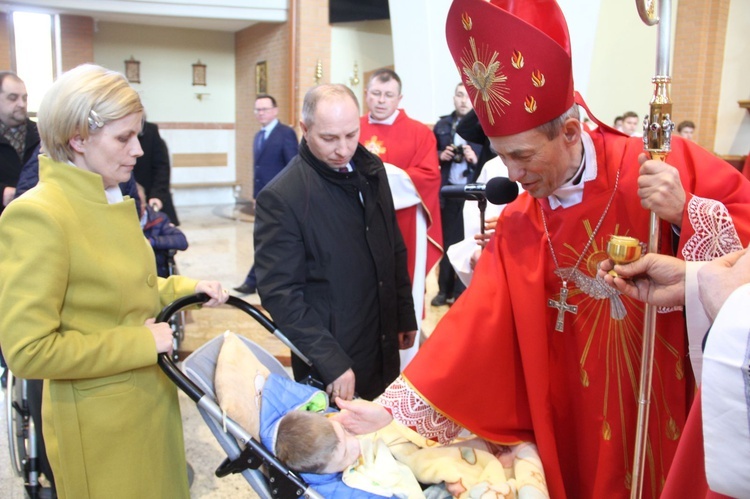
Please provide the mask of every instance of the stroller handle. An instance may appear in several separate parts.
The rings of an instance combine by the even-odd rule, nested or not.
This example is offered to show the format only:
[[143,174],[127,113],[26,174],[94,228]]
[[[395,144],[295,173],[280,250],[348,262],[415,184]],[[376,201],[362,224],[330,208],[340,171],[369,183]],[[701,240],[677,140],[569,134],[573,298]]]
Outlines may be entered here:
[[[229,305],[239,309],[249,315],[265,328],[269,332],[275,336],[290,349],[292,353],[309,366],[312,367],[313,363],[282,333],[270,319],[254,306],[239,298],[230,295],[226,303]],[[211,298],[205,293],[195,293],[178,299],[165,307],[156,318],[156,322],[165,322],[173,315],[182,309],[192,305],[201,304],[206,302]]]

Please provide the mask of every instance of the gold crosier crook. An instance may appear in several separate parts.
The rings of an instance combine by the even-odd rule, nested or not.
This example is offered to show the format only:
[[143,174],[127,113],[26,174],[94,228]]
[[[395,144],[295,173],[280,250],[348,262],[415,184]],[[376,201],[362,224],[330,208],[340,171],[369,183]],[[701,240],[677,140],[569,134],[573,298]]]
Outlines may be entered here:
[[[649,116],[644,117],[643,134],[644,148],[651,158],[664,161],[671,149],[671,135],[675,124],[671,121],[672,103],[669,96],[669,87],[671,80],[669,73],[671,34],[671,0],[636,0],[639,14],[644,23],[650,26],[658,23],[656,73],[652,80],[654,84],[654,93],[650,102]],[[641,374],[640,379],[636,436],[634,452],[630,499],[638,499],[642,497],[643,489],[643,476],[648,437],[648,422],[653,370],[656,320],[657,307],[645,304],[644,316]],[[660,237],[660,219],[652,210],[650,217],[650,226],[648,246],[648,253],[658,253],[658,245]],[[654,13],[657,3],[659,8],[658,17]]]

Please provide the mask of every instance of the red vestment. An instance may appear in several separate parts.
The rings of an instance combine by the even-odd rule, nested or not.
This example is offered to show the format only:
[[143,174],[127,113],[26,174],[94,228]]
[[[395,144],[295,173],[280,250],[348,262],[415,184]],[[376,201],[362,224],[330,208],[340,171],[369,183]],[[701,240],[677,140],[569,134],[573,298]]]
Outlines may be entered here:
[[[392,125],[369,123],[369,115],[361,116],[360,143],[384,162],[392,164],[402,169],[408,174],[420,196],[427,218],[427,259],[425,276],[442,257],[442,228],[440,218],[439,195],[441,180],[435,136],[427,126],[408,117],[402,108],[397,117]],[[407,248],[408,266],[412,282],[414,282],[416,218],[416,207],[410,207],[396,211],[397,221]]]
[[708,487],[704,459],[703,433],[702,428],[700,391],[698,392],[695,399],[673,462],[673,470],[670,474],[662,492],[661,499],[703,498],[708,499],[731,499],[727,496],[711,491]]
[[[497,234],[478,262],[472,283],[440,323],[402,375],[418,395],[428,402],[435,414],[428,415],[434,425],[441,415],[490,441],[506,444],[532,440],[538,445],[551,498],[608,498],[629,496],[636,422],[643,315],[643,304],[618,294],[596,279],[597,263],[606,257],[606,245],[611,234],[627,235],[648,241],[649,212],[642,208],[637,192],[638,156],[644,148],[641,139],[627,138],[602,125],[590,133],[596,151],[597,177],[585,183],[582,203],[551,211],[547,199],[537,200],[525,193],[505,208],[497,225]],[[709,259],[745,245],[750,237],[750,186],[734,168],[695,145],[675,137],[668,163],[678,168],[687,196],[676,254],[688,259]],[[657,497],[666,478],[696,389],[688,357],[683,312],[677,310],[658,314],[647,454],[643,497]],[[540,212],[543,208],[557,260],[564,271],[570,274],[568,303],[578,306],[577,314],[565,313],[564,332],[554,331],[558,312],[548,306],[548,299],[560,300],[561,283],[550,252]],[[577,269],[572,270],[611,198],[618,169],[620,173],[618,190],[598,232]],[[675,234],[669,223],[662,222],[661,253],[672,254],[671,239]],[[720,200],[732,214],[740,239],[721,205],[707,200]],[[397,419],[407,410],[399,403],[389,405]],[[388,407],[389,390],[383,396]]]

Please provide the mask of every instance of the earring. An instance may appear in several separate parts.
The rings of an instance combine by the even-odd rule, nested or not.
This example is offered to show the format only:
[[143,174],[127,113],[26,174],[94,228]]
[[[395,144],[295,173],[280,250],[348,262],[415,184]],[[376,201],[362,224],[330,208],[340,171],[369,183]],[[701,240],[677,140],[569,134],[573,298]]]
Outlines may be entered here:
[[93,131],[104,126],[104,122],[102,118],[92,109],[89,114],[88,118],[89,130]]

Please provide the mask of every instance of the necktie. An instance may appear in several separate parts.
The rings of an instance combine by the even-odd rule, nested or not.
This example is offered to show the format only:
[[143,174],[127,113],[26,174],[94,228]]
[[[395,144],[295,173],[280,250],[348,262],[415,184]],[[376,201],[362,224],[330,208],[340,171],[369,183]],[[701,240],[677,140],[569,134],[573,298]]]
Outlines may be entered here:
[[266,130],[262,129],[259,133],[258,146],[259,152],[263,149],[266,138],[265,135],[265,131]]
[[347,167],[339,167],[341,168],[337,168],[338,172],[343,173],[348,173],[348,171],[349,171]]

